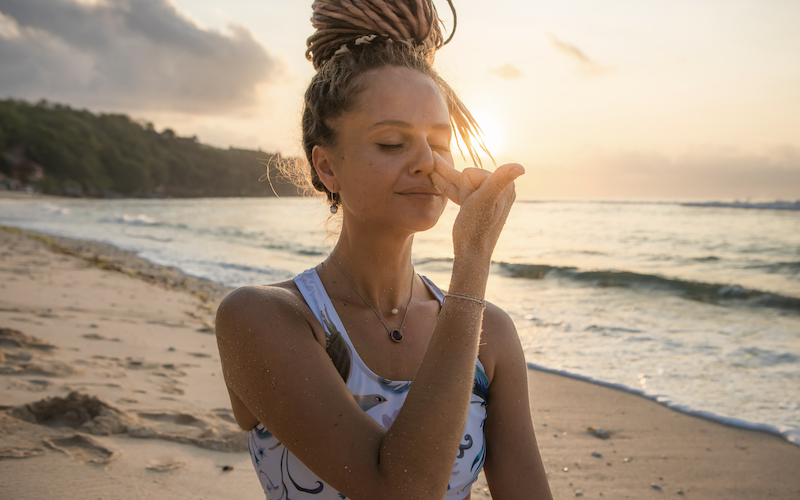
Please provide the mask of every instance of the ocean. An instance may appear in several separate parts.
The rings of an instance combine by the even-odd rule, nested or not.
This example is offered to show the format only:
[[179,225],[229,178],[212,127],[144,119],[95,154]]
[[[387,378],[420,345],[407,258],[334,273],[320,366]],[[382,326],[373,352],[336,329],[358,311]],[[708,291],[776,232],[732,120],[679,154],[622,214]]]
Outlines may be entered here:
[[[486,298],[503,308],[514,318],[529,366],[632,391],[676,409],[737,426],[778,434],[800,446],[800,210],[770,205],[660,202],[516,201],[494,256]],[[287,279],[327,258],[333,239],[326,228],[327,207],[318,200],[295,198],[247,198],[148,200],[51,199],[0,200],[0,224],[79,239],[99,241],[136,252],[144,259],[226,285],[264,284]],[[437,227],[416,236],[413,258],[417,271],[447,288],[452,263],[451,228],[458,208],[450,203]]]

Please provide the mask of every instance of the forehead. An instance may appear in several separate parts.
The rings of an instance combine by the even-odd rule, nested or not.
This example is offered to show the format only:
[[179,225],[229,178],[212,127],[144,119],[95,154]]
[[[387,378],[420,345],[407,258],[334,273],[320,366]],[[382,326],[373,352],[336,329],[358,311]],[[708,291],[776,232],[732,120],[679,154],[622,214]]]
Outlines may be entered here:
[[450,119],[446,102],[437,86],[431,78],[416,70],[398,67],[387,67],[366,72],[362,77],[365,88],[356,97],[352,111],[363,120],[377,122],[391,120],[402,121],[421,126],[427,126],[444,123],[449,125]]

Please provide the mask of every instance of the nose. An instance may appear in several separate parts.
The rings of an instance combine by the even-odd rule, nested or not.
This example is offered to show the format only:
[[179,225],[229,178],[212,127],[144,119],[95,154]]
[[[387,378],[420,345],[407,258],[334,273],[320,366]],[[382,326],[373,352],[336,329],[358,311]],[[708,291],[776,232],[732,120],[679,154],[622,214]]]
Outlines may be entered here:
[[411,164],[409,170],[412,175],[428,175],[434,171],[435,162],[433,149],[431,147],[427,142],[423,140],[418,148],[418,152]]

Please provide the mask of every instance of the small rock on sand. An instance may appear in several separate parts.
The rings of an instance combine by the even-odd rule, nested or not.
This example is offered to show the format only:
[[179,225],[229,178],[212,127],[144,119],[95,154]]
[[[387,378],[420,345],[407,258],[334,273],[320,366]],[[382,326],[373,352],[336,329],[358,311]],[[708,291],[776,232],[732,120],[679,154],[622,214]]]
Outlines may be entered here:
[[610,433],[607,431],[601,428],[597,428],[593,426],[589,426],[588,428],[587,426],[587,432],[601,439],[607,439],[610,437]]

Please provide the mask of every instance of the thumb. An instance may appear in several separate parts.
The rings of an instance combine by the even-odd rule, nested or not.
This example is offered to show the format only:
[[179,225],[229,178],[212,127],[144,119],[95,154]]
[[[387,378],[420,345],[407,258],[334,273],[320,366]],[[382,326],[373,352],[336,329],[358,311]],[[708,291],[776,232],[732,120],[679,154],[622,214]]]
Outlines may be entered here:
[[525,173],[525,168],[518,164],[513,163],[503,165],[497,168],[481,187],[478,191],[482,191],[489,199],[497,199],[506,188],[515,180]]

